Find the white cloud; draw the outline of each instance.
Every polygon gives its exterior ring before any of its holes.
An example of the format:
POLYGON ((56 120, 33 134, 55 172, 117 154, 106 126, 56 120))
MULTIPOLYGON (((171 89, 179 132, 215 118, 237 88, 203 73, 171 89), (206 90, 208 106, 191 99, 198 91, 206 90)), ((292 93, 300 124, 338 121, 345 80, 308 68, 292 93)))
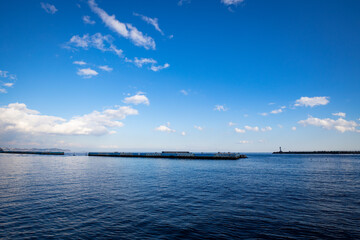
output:
POLYGON ((228 124, 229 126, 233 126, 237 125, 237 124, 233 122, 229 122, 228 124))
POLYGON ((183 136, 187 135, 186 134, 186 132, 182 131, 181 134, 183 136))
POLYGON ((281 108, 280 109, 276 109, 270 112, 272 114, 276 114, 284 112, 283 111, 281 108))
POLYGON ((291 129, 294 131, 298 130, 297 129, 294 125, 291 129))
POLYGON ((250 116, 247 114, 242 115, 245 117, 246 117, 250 116))
POLYGON ((229 110, 224 107, 226 106, 221 105, 215 105, 214 110, 217 111, 226 111, 229 110))
POLYGON ((105 71, 109 72, 113 70, 114 69, 106 65, 103 66, 98 66, 100 69, 105 71))
POLYGON ((243 129, 235 128, 235 132, 238 133, 244 133, 247 132, 243 129))
POLYGON ((171 66, 167 63, 165 63, 162 67, 161 65, 159 66, 152 65, 150 69, 155 72, 159 71, 160 70, 165 69, 171 66))
POLYGON ((135 95, 130 97, 126 97, 124 100, 124 103, 132 104, 139 105, 137 104, 142 104, 149 105, 150 103, 148 98, 143 94, 139 92, 135 95))
POLYGON ((267 114, 269 113, 260 113, 260 115, 265 116, 269 115, 267 114))
POLYGON ((242 140, 237 143, 242 144, 248 144, 252 142, 247 140, 246 140, 242 140))
POLYGON ((159 127, 155 128, 156 131, 165 132, 171 133, 172 132, 176 132, 176 130, 170 128, 170 124, 168 122, 167 125, 160 125, 159 127))
POLYGON ((15 84, 13 83, 4 83, 3 85, 6 87, 11 87, 15 84))
POLYGON ((169 67, 170 65, 167 63, 162 66, 155 66, 156 63, 157 65, 157 61, 151 58, 140 58, 135 57, 134 60, 133 60, 126 58, 125 59, 126 62, 134 63, 137 67, 141 68, 144 65, 150 64, 151 65, 150 69, 153 71, 157 72, 158 71, 169 67))
POLYGON ((68 43, 73 44, 77 47, 88 48, 90 42, 89 35, 90 34, 86 34, 84 35, 82 36, 84 37, 81 37, 77 35, 73 36, 68 43))
POLYGON ((0 77, 6 78, 8 75, 8 71, 4 71, 0 70, 0 77))
POLYGON ((236 5, 240 4, 241 3, 245 1, 243 0, 221 0, 222 3, 227 6, 236 5))
POLYGON ((185 3, 189 3, 192 1, 190 0, 179 0, 178 3, 179 6, 181 6, 185 3))
POLYGON ((99 75, 97 74, 99 73, 94 70, 90 68, 85 68, 87 69, 79 69, 77 73, 79 76, 83 76, 85 78, 90 78, 94 76, 99 75))
POLYGON ((156 64, 157 62, 157 61, 151 58, 143 58, 137 59, 139 58, 135 57, 134 60, 133 60, 126 58, 125 60, 126 62, 130 62, 134 63, 137 67, 141 68, 143 65, 150 64, 156 64))
POLYGON ((283 128, 283 125, 279 124, 278 125, 279 128, 283 128))
POLYGON ((137 30, 137 28, 128 23, 123 23, 117 20, 114 15, 111 16, 106 13, 103 9, 99 8, 97 4, 96 5, 95 0, 89 0, 88 2, 91 9, 91 10, 99 16, 108 28, 109 28, 113 31, 126 38, 131 40, 135 45, 144 47, 146 49, 155 49, 155 41, 150 37, 145 35, 141 32, 137 30))
POLYGON ((48 134, 71 135, 102 135, 111 133, 113 128, 122 127, 123 123, 117 120, 123 120, 129 115, 137 115, 138 111, 137 110, 127 106, 117 106, 112 109, 107 109, 101 112, 95 111, 85 115, 72 117, 69 121, 60 117, 44 115, 35 110, 28 109, 26 105, 22 103, 13 103, 0 108, 0 133, 10 132, 14 132, 28 134, 48 134))
POLYGON ((73 64, 80 65, 86 65, 86 62, 82 61, 74 61, 73 64))
POLYGON ((264 132, 270 131, 273 129, 269 126, 264 127, 266 128, 261 128, 261 131, 264 132))
POLYGON ((16 80, 17 78, 15 74, 9 74, 9 72, 7 71, 0 70, 0 77, 5 78, 9 80, 16 80))
POLYGON ((267 126, 263 128, 259 128, 258 126, 253 127, 249 126, 244 126, 244 129, 236 128, 235 127, 235 132, 240 133, 245 133, 247 131, 260 132, 258 131, 264 132, 271 131, 273 127, 267 126))
POLYGON ((336 113, 333 113, 332 115, 341 117, 345 118, 346 117, 346 113, 340 112, 336 113))
POLYGON ((295 106, 301 106, 312 107, 320 105, 327 105, 329 102, 329 97, 324 96, 322 97, 302 97, 295 102, 295 106))
POLYGON ((145 16, 141 14, 136 13, 132 13, 136 16, 142 17, 141 18, 141 19, 149 24, 150 24, 159 32, 163 35, 164 35, 163 31, 160 28, 158 23, 158 19, 156 18, 152 18, 145 16))
POLYGON ((253 131, 258 132, 259 131, 259 127, 255 126, 256 127, 246 126, 244 128, 249 131, 253 131))
POLYGON ((81 37, 77 35, 72 36, 69 42, 65 44, 64 48, 76 47, 86 49, 86 50, 91 47, 95 48, 104 52, 107 51, 112 52, 121 57, 122 57, 123 51, 124 50, 119 49, 112 43, 113 39, 111 35, 102 35, 101 33, 97 33, 91 36, 89 34, 85 34, 81 37))
MULTIPOLYGON (((16 75, 12 74, 8 74, 10 73, 7 71, 0 70, 0 78, 4 78, 2 79, 0 79, 0 84, 5 87, 10 88, 8 87, 13 87, 14 83, 15 85, 16 75), (5 81, 7 82, 4 82, 5 81)), ((7 90, 4 88, 0 88, 0 93, 7 93, 7 90)))
POLYGON ((359 132, 360 130, 356 129, 360 125, 354 121, 348 121, 342 118, 340 118, 336 120, 328 118, 322 119, 317 118, 310 116, 309 115, 308 119, 299 121, 298 123, 304 126, 312 125, 313 126, 321 127, 325 129, 332 130, 336 130, 343 133, 347 131, 354 132, 359 132))
POLYGON ((195 125, 194 128, 200 131, 204 130, 203 129, 203 127, 195 125))
POLYGON ((58 11, 55 6, 48 3, 45 3, 41 2, 41 4, 40 2, 41 6, 47 13, 54 14, 58 11))
POLYGON ((91 24, 92 25, 96 23, 94 20, 91 20, 90 16, 83 16, 83 18, 82 18, 85 24, 91 24))
POLYGON ((184 90, 180 90, 180 92, 184 95, 188 95, 189 94, 188 91, 184 90))

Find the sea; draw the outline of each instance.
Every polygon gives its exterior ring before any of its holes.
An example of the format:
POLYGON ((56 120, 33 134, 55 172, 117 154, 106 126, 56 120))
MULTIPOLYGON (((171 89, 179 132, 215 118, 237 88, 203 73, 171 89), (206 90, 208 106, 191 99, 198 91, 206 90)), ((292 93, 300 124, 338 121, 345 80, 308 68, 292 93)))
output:
POLYGON ((360 155, 278 155, 249 153, 247 159, 231 160, 191 160, 169 159, 118 158, 77 156, 55 156, 0 154, 0 239, 360 239, 360 155))

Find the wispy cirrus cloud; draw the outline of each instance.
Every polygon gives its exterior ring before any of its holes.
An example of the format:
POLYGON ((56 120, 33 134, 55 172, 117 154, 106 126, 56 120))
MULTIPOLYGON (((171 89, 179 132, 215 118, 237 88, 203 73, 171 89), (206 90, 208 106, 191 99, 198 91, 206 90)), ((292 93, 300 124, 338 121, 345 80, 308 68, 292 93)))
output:
POLYGON ((222 3, 227 6, 237 5, 244 2, 244 0, 221 0, 222 3))
POLYGON ((64 46, 64 47, 69 49, 76 48, 81 48, 86 50, 90 48, 94 48, 99 50, 103 52, 108 51, 108 52, 112 52, 121 57, 122 57, 123 51, 123 50, 117 48, 113 43, 113 39, 111 35, 102 35, 101 33, 97 33, 95 34, 90 36, 89 34, 85 34, 81 37, 82 36, 76 35, 72 36, 70 40, 64 46))
POLYGON ((214 110, 217 111, 227 111, 228 109, 223 105, 215 105, 214 110))
POLYGON ((262 133, 263 132, 271 131, 273 129, 269 126, 265 126, 267 127, 261 128, 262 133))
POLYGON ((90 18, 90 16, 83 16, 83 18, 82 18, 84 23, 87 24, 88 24, 92 25, 96 23, 95 21, 90 18))
POLYGON ((40 4, 41 6, 47 13, 54 14, 58 11, 54 5, 47 3, 41 2, 40 4))
POLYGON ((238 128, 236 128, 234 129, 236 133, 245 133, 246 131, 246 130, 238 128))
POLYGON ((102 65, 104 66, 98 66, 98 68, 102 70, 108 72, 110 72, 114 69, 106 65, 102 65))
POLYGON ((323 96, 321 97, 302 97, 295 102, 294 106, 299 106, 312 107, 322 105, 327 105, 329 102, 329 97, 323 96))
POLYGON ((278 114, 283 112, 283 109, 281 108, 273 110, 269 113, 274 114, 278 114))
POLYGON ((194 128, 200 131, 204 130, 203 129, 203 127, 195 125, 194 128))
POLYGON ((346 117, 346 113, 340 112, 336 113, 332 113, 332 115, 341 117, 345 118, 346 117))
POLYGON ((135 57, 132 61, 132 59, 125 58, 125 60, 126 62, 135 63, 133 64, 140 68, 144 66, 142 65, 151 64, 156 64, 157 62, 157 61, 151 58, 139 58, 135 57))
POLYGON ((83 61, 74 61, 73 64, 80 65, 86 65, 87 63, 83 61))
POLYGON ((228 123, 229 126, 233 126, 237 125, 237 123, 231 122, 228 123))
POLYGON ((171 64, 165 63, 164 65, 160 65, 156 66, 157 65, 153 65, 149 68, 153 71, 156 72, 160 70, 165 69, 171 66, 169 65, 171 64))
POLYGON ((259 131, 263 132, 267 132, 272 130, 273 129, 269 126, 263 127, 265 128, 260 128, 257 126, 252 127, 250 126, 244 126, 244 129, 236 128, 235 129, 234 128, 235 132, 240 133, 245 133, 246 131, 261 132, 259 131))
POLYGON ((14 83, 13 82, 11 83, 4 83, 3 86, 8 87, 13 87, 14 83))
POLYGON ((189 91, 183 89, 179 91, 181 92, 179 93, 181 93, 186 96, 189 94, 189 91))
POLYGON ((40 114, 38 111, 30 109, 23 103, 12 103, 6 106, 0 107, 0 135, 6 133, 10 132, 35 135, 43 134, 58 135, 103 135, 113 133, 115 131, 111 129, 124 126, 124 124, 118 120, 124 120, 128 115, 137 115, 138 111, 137 110, 127 106, 116 106, 116 107, 104 110, 102 112, 96 111, 80 116, 75 116, 68 120, 60 117, 40 114))
POLYGON ((0 70, 0 85, 1 85, 6 88, 0 88, 0 93, 7 93, 7 88, 13 87, 17 78, 15 74, 9 74, 9 72, 8 71, 0 70))
POLYGON ((183 4, 187 4, 191 3, 191 0, 179 0, 178 2, 178 6, 182 6, 183 4))
POLYGON ((144 21, 151 25, 159 32, 163 35, 164 35, 163 31, 160 28, 158 23, 158 19, 156 18, 151 18, 138 13, 133 12, 134 16, 138 16, 139 17, 144 21))
MULTIPOLYGON (((86 50, 90 48, 94 48, 99 50, 103 52, 112 52, 119 56, 119 57, 124 58, 125 62, 133 63, 140 68, 146 65, 151 65, 149 69, 156 72, 163 69, 170 67, 170 64, 166 63, 163 65, 157 65, 157 60, 150 58, 139 58, 135 57, 134 59, 129 59, 123 55, 123 50, 117 48, 113 43, 113 39, 111 35, 102 35, 101 33, 97 33, 93 35, 85 34, 82 36, 76 35, 72 36, 70 40, 65 44, 64 43, 63 47, 69 49, 75 49, 80 48, 86 50)), ((75 61, 74 64, 80 64, 86 62, 80 61, 75 61)))
POLYGON ((340 118, 336 120, 328 118, 321 119, 310 116, 305 120, 300 120, 298 123, 304 126, 306 126, 310 125, 320 127, 329 130, 334 130, 338 131, 342 133, 349 131, 350 132, 360 132, 360 130, 356 127, 359 127, 360 125, 354 121, 348 121, 342 118, 340 118))
POLYGON ((9 73, 8 71, 0 70, 0 78, 3 78, 11 80, 16 80, 17 78, 15 74, 9 74, 9 73))
POLYGON ((258 126, 253 127, 249 126, 245 126, 244 128, 246 129, 244 130, 257 132, 260 130, 258 126))
POLYGON ((145 48, 146 49, 155 49, 156 47, 155 41, 150 37, 145 35, 132 25, 128 23, 123 23, 119 21, 115 18, 115 15, 111 15, 111 16, 106 12, 103 9, 99 8, 95 1, 96 0, 89 0, 88 3, 92 11, 98 15, 102 20, 106 26, 123 37, 129 39, 137 46, 141 46, 145 48))
POLYGON ((150 101, 149 100, 144 93, 140 92, 139 92, 135 95, 130 97, 126 97, 123 102, 125 103, 137 105, 140 104, 150 105, 150 101))
POLYGON ((90 78, 94 76, 98 75, 98 72, 90 68, 85 68, 87 69, 79 69, 77 72, 78 75, 83 77, 86 78, 90 78))
MULTIPOLYGON (((270 114, 277 114, 281 113, 285 110, 282 109, 286 109, 286 106, 283 106, 277 109, 275 109, 271 111, 270 110, 270 114)), ((263 116, 268 116, 269 114, 269 113, 263 112, 265 113, 258 113, 263 116)))
POLYGON ((155 59, 149 58, 139 58, 135 57, 134 59, 125 58, 125 61, 131 63, 132 63, 136 66, 140 68, 141 68, 145 65, 150 65, 149 69, 156 72, 163 69, 168 68, 170 65, 167 63, 166 62, 163 66, 159 65, 155 65, 157 64, 157 61, 155 59))

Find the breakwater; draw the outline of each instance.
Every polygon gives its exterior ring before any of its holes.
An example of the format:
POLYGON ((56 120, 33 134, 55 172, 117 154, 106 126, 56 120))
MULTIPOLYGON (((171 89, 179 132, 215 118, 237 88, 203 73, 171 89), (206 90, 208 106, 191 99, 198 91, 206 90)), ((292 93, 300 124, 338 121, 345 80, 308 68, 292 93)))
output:
POLYGON ((224 160, 236 160, 242 158, 247 158, 247 156, 239 153, 220 153, 222 152, 214 153, 200 153, 169 151, 164 151, 162 152, 145 153, 137 152, 89 152, 87 156, 92 156, 115 157, 125 157, 148 158, 165 158, 188 159, 203 159, 224 160))
POLYGON ((276 152, 273 152, 273 154, 360 154, 360 151, 288 151, 286 152, 280 151, 276 152))

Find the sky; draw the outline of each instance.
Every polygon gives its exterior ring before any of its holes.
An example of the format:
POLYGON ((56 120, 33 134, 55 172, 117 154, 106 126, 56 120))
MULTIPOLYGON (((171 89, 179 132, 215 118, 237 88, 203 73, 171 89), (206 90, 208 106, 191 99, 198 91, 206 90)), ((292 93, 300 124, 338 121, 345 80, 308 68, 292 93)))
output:
POLYGON ((72 1, 52 0, 0 0, 0 146, 15 148, 60 148, 75 151, 148 151, 179 150, 220 152, 273 152, 281 146, 284 151, 309 150, 360 150, 360 0, 322 0, 312 1, 264 0, 142 0, 76 0, 72 1))

